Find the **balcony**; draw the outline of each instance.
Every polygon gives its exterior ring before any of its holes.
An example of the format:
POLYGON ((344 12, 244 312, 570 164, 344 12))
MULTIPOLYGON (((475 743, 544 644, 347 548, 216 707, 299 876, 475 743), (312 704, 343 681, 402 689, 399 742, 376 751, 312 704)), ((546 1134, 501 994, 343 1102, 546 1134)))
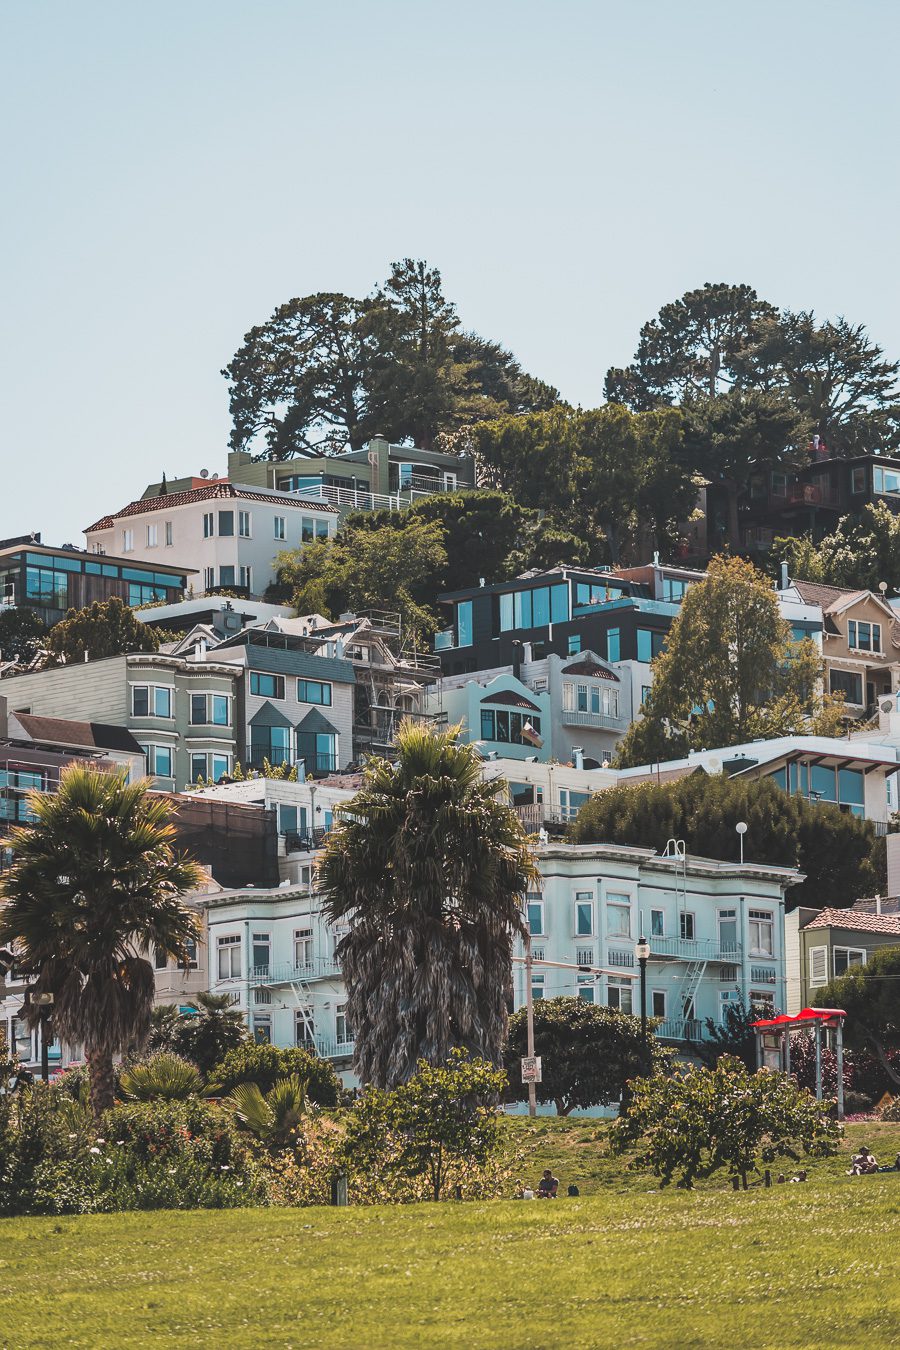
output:
POLYGON ((733 943, 724 944, 718 940, 688 939, 656 935, 650 937, 651 958, 666 958, 685 961, 720 961, 730 963, 739 963, 741 958, 741 944, 733 943))
POLYGON ((315 1036, 315 1043, 316 1052, 321 1058, 342 1059, 351 1058, 354 1052, 354 1039, 341 1041, 315 1036))
POLYGON ((621 730, 626 724, 626 720, 609 714, 569 710, 563 710, 561 714, 561 721, 564 726, 617 730, 621 730))
POLYGON ((703 1022, 699 1019, 677 1019, 673 1018, 663 1020, 656 1025, 655 1034, 659 1039, 696 1043, 702 1040, 703 1022))
POLYGON ((284 840, 286 854, 302 852, 314 852, 323 845, 327 832, 323 829, 315 829, 303 832, 293 833, 287 833, 282 836, 284 840))
POLYGON ((265 966, 250 967, 249 984, 256 987, 269 987, 340 976, 340 966, 334 957, 324 957, 299 965, 292 962, 272 963, 265 966))

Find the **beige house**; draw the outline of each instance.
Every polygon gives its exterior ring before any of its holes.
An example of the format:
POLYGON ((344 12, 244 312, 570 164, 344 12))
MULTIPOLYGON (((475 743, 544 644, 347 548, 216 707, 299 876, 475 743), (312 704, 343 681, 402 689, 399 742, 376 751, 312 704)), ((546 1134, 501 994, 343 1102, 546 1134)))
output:
POLYGON ((872 714, 879 698, 896 692, 900 686, 900 624, 895 613, 882 597, 865 590, 848 590, 802 581, 792 581, 792 587, 806 604, 821 605, 823 616, 823 652, 826 686, 830 693, 843 693, 848 714, 854 718, 872 714))
POLYGON ((853 967, 864 966, 874 951, 883 946, 900 946, 900 901, 878 897, 859 901, 847 909, 798 907, 785 917, 785 938, 787 1013, 793 1015, 808 1006, 814 1006, 818 990, 853 967))

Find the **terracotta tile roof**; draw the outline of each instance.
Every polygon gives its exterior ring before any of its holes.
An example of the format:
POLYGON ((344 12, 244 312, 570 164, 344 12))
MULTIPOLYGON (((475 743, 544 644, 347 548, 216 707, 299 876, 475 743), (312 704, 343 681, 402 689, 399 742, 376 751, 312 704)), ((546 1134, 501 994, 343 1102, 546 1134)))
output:
POLYGON ((187 491, 168 493, 163 496, 139 499, 130 503, 118 512, 103 517, 85 529, 84 533, 111 528, 116 520, 207 500, 235 499, 284 504, 329 514, 338 514, 338 509, 329 503, 310 498, 300 498, 295 494, 266 489, 259 490, 226 482, 218 481, 200 488, 187 491))
POLYGON ((831 927, 885 934, 900 934, 900 915, 878 915, 851 909, 825 908, 815 918, 805 925, 803 929, 814 929, 831 927))

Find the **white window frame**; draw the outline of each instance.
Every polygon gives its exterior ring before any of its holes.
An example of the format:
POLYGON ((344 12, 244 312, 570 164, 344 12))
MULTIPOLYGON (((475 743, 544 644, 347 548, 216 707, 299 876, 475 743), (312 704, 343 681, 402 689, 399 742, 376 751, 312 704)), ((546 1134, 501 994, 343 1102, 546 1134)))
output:
POLYGON ((203 538, 209 538, 215 537, 215 517, 214 512, 205 512, 203 515, 203 538))
POLYGON ((355 1038, 352 1034, 347 1034, 353 1031, 348 1023, 347 1016, 347 1002, 336 1003, 335 1012, 335 1039, 337 1044, 352 1044, 355 1038), (344 1035, 340 1034, 342 1022, 344 1035))
POLYGON ((131 686, 131 714, 135 717, 145 717, 163 721, 170 721, 174 720, 175 691, 171 685, 162 685, 138 683, 131 686), (135 711, 135 692, 141 689, 147 689, 148 712, 140 713, 135 711), (165 691, 169 697, 169 713, 159 713, 155 711, 157 691, 165 691))
POLYGON ((242 587, 246 588, 248 591, 252 590, 252 568, 248 565, 239 565, 238 574, 238 584, 242 587))
POLYGON ((216 935, 216 977, 218 982, 224 982, 242 978, 242 941, 240 933, 216 935), (229 973, 222 975, 222 957, 226 950, 229 954, 229 973), (237 957, 237 969, 236 974, 232 969, 235 963, 233 957, 235 953, 237 957))
POLYGON ((748 910, 748 938, 749 956, 773 957, 775 953, 775 930, 774 915, 773 911, 753 910, 748 910), (754 927, 758 928, 760 938, 767 927, 771 944, 768 949, 754 943, 754 927))
POLYGON ((174 538, 173 521, 165 521, 165 546, 169 547, 173 546, 174 538))
POLYGON ((273 538, 277 541, 285 541, 286 537, 286 517, 276 515, 273 519, 273 538))
POLYGON ((634 1000, 633 980, 624 977, 612 976, 606 976, 607 988, 607 1006, 633 1016, 634 1000))
POLYGON ((562 687, 562 710, 571 712, 575 710, 575 684, 571 681, 564 681, 562 687))
POLYGON ((611 891, 607 890, 605 897, 606 911, 606 935, 608 939, 619 941, 631 940, 633 934, 632 903, 632 898, 628 893, 611 891), (610 925, 610 919, 613 914, 621 915, 623 911, 627 913, 627 924, 626 931, 613 931, 610 925))
POLYGON ((576 982, 576 993, 578 998, 585 1002, 596 1003, 596 980, 594 976, 590 975, 578 975, 576 982))
POLYGON ((546 913, 544 901, 542 893, 527 893, 525 900, 525 919, 531 937, 541 937, 546 936, 546 929, 545 925, 546 913), (533 906, 540 909, 540 929, 534 932, 531 928, 530 910, 533 906))
POLYGON ((215 569, 212 567, 204 567, 204 588, 206 591, 210 591, 214 588, 215 582, 215 569))
POLYGON ((304 928, 298 928, 294 930, 293 939, 293 946, 294 966, 295 970, 303 970, 314 965, 314 935, 312 926, 304 928), (300 960, 301 949, 306 959, 300 960))
POLYGON ((532 999, 534 1001, 544 998, 545 994, 545 973, 532 973, 531 977, 532 999))
POLYGON ((596 937, 595 894, 593 890, 589 891, 575 891, 573 902, 573 935, 577 938, 596 937), (590 928, 586 931, 579 927, 579 912, 582 907, 588 909, 590 928))
POLYGON ((252 538, 252 513, 248 510, 238 510, 238 537, 243 538, 252 538))
POLYGON ((147 548, 158 547, 158 525, 155 523, 149 523, 146 528, 147 532, 147 548))
POLYGON ((862 948, 840 945, 832 947, 832 972, 835 979, 855 968, 865 966, 867 962, 867 950, 862 948), (838 972, 836 958, 838 952, 846 954, 848 958, 851 954, 860 956, 861 960, 853 962, 848 961, 844 971, 838 972))
POLYGON ((132 529, 125 529, 123 532, 123 553, 126 553, 134 551, 134 534, 132 529))
POLYGON ((140 743, 147 759, 147 771, 150 776, 172 779, 175 777, 175 746, 170 744, 140 743), (163 772, 157 769, 156 755, 159 750, 167 752, 170 756, 171 772, 163 772))
POLYGON ((696 941, 696 916, 694 911, 679 911, 679 940, 684 941, 696 941), (689 924, 691 931, 691 935, 687 936, 684 931, 685 926, 685 920, 689 920, 689 924))
POLYGON ((666 914, 664 908, 652 907, 650 911, 650 938, 657 937, 664 938, 666 935, 666 914), (654 915, 659 915, 661 921, 659 931, 655 931, 654 926, 654 915))
POLYGON ((810 988, 821 988, 829 983, 829 971, 828 948, 827 944, 814 947, 810 947, 807 952, 809 983, 810 988), (817 962, 821 963, 817 972, 817 962), (821 972, 821 978, 817 977, 821 972))
POLYGON ((304 1004, 295 1009, 294 1024, 295 1046, 299 1048, 310 1048, 315 1046, 315 1013, 313 1004, 304 1004))

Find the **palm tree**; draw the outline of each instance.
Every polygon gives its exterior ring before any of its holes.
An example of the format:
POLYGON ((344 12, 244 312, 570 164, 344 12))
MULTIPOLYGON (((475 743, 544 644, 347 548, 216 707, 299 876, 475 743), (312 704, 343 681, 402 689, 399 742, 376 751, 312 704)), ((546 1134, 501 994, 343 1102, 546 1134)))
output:
POLYGON ((192 1012, 180 1016, 174 1031, 174 1047, 178 1052, 194 1062, 202 1074, 208 1075, 227 1053, 242 1043, 247 1038, 247 1027, 242 1014, 235 1007, 229 994, 216 995, 199 991, 186 1005, 192 1012))
POLYGON ((370 759, 365 767, 363 789, 341 809, 339 822, 329 836, 318 874, 329 921, 350 926, 336 948, 347 987, 347 1012, 355 1033, 354 1066, 362 1081, 389 1088, 411 1077, 419 1059, 441 1064, 454 1046, 501 1064, 514 937, 523 933, 522 894, 537 873, 532 853, 515 812, 499 797, 506 785, 502 780, 484 781, 477 749, 459 742, 459 727, 436 733, 409 720, 397 732, 398 762, 370 759))
POLYGON ((264 1094, 256 1083, 237 1084, 223 1104, 233 1112, 244 1127, 255 1135, 271 1150, 277 1151, 287 1146, 295 1136, 306 1110, 306 1084, 300 1076, 294 1075, 277 1080, 271 1090, 264 1094))
MULTIPOLYGON (((128 784, 124 776, 75 764, 63 773, 56 794, 33 792, 27 800, 34 822, 10 833, 13 863, 0 884, 0 942, 14 943, 20 966, 34 976, 34 988, 54 995, 52 1014, 54 1032, 63 1039, 84 1044, 91 1085, 91 1104, 97 1116, 114 1103, 113 1056, 143 1042, 149 1030, 155 987, 153 967, 146 958, 149 947, 186 961, 187 943, 197 935, 197 920, 181 898, 183 893, 199 886, 204 875, 196 863, 176 853, 169 800, 151 793, 146 779, 128 784)), ((34 1021, 41 1009, 22 1013, 34 1021)))

